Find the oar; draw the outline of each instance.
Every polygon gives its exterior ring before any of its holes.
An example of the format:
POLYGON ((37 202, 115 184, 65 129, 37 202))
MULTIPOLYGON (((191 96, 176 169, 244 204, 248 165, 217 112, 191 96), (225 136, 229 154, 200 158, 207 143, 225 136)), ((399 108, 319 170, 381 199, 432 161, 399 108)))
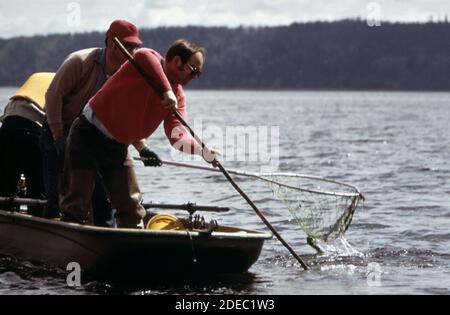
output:
POLYGON ((176 204, 172 204, 150 203, 143 203, 142 206, 147 209, 152 208, 162 209, 177 210, 185 210, 189 212, 199 211, 210 212, 226 212, 230 211, 228 207, 208 206, 202 205, 198 205, 194 203, 176 204))
MULTIPOLYGON (((228 212, 230 208, 226 207, 212 206, 198 205, 194 203, 189 202, 184 204, 173 204, 155 203, 149 202, 151 203, 142 203, 142 205, 145 209, 154 208, 160 209, 179 210, 185 210, 189 212, 199 211, 212 212, 228 212)), ((47 201, 45 200, 27 198, 11 197, 0 197, 0 204, 13 205, 39 206, 43 206, 47 204, 47 201)))
POLYGON ((13 205, 17 205, 36 206, 43 206, 47 204, 47 200, 33 199, 29 198, 9 197, 0 197, 0 204, 13 205))
MULTIPOLYGON (((246 195, 219 161, 217 161, 217 167, 221 170, 223 174, 231 184, 247 202, 253 209, 258 216, 277 238, 289 251, 305 270, 309 269, 305 262, 302 259, 281 236, 269 222, 258 208, 248 196, 246 195)), ((145 71, 134 59, 134 58, 126 49, 121 43, 119 39, 115 36, 114 41, 115 43, 130 62, 141 75, 151 88, 153 88, 158 95, 162 98, 162 93, 156 87, 151 78, 145 71)), ((176 110, 172 112, 174 115, 190 133, 193 138, 200 144, 203 150, 207 149, 206 145, 203 142, 195 133, 191 127, 187 123, 176 110)))

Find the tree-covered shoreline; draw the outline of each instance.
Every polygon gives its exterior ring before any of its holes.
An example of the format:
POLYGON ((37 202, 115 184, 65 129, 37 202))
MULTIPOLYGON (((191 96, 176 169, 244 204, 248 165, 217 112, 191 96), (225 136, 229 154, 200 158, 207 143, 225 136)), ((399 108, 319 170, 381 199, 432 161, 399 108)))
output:
MULTIPOLYGON (((275 27, 241 27, 237 28, 215 27, 169 27, 141 30, 144 46, 153 48, 164 54, 170 43, 179 38, 187 38, 206 48, 208 52, 204 75, 191 86, 204 89, 337 90, 408 90, 441 91, 450 90, 448 79, 450 67, 450 24, 445 22, 435 23, 384 23, 379 27, 369 27, 364 21, 346 20, 347 21, 306 23, 275 27)), ((31 73, 39 71, 55 71, 69 53, 82 48, 102 46, 104 42, 104 34, 99 32, 67 34, 0 39, 0 86, 17 86, 31 73)))

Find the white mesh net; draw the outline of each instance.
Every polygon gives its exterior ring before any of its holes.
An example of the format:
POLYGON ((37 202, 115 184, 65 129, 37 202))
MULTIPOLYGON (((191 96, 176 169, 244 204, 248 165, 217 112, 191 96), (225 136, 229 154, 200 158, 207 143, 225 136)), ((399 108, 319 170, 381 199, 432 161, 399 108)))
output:
POLYGON ((298 174, 284 173, 274 173, 270 174, 260 174, 260 179, 266 182, 272 190, 275 195, 287 208, 296 222, 307 235, 310 238, 321 240, 325 242, 343 235, 348 228, 352 220, 355 211, 359 203, 364 198, 359 190, 354 186, 336 181, 312 176, 298 174))

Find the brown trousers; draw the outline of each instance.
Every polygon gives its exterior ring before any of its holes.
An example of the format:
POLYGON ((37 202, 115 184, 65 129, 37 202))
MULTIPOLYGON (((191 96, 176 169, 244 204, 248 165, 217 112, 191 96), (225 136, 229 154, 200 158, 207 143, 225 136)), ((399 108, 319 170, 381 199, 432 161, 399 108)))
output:
POLYGON ((112 205, 117 209, 116 220, 118 227, 125 228, 137 228, 147 211, 140 205, 141 197, 132 161, 128 155, 128 146, 119 143, 106 137, 94 126, 88 122, 84 116, 80 116, 73 124, 69 134, 67 142, 62 185, 60 192, 61 221, 87 224, 92 208, 92 198, 97 172, 101 176, 112 205))

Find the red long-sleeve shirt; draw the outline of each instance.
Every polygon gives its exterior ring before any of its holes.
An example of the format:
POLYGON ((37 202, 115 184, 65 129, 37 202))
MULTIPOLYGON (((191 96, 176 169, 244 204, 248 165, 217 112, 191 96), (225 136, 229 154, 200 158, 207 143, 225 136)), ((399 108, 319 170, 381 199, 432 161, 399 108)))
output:
MULTIPOLYGON (((155 89, 151 88, 130 62, 126 62, 107 82, 89 102, 94 114, 117 141, 123 144, 130 144, 141 139, 149 137, 158 127, 163 120, 165 132, 171 144, 181 151, 191 150, 192 153, 200 147, 176 118, 162 105, 161 100, 155 89)), ((164 58, 155 51, 150 49, 140 49, 134 53, 134 59, 146 72, 151 78, 157 89, 162 92, 172 89, 177 97, 179 114, 187 121, 187 116, 184 92, 181 85, 171 85, 166 76, 163 69, 164 58)))

